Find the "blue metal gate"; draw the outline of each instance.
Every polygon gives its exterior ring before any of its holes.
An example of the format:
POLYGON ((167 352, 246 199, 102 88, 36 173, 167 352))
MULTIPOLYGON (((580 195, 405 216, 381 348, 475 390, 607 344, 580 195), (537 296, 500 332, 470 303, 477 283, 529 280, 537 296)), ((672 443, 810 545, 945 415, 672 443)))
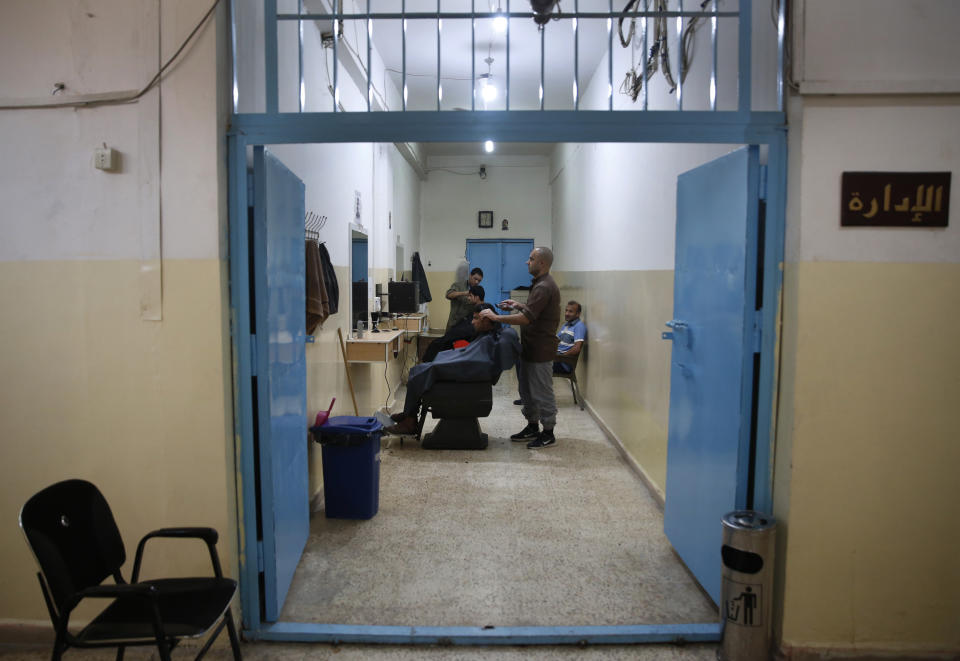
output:
POLYGON ((670 403, 664 529, 671 543, 716 604, 720 599, 721 515, 745 505, 752 397, 757 248, 759 169, 757 148, 748 146, 679 176, 677 187, 677 219, 674 300, 674 319, 666 324, 673 329, 663 335, 672 341, 670 403))
POLYGON ((261 535, 258 543, 262 551, 264 620, 275 622, 278 618, 309 532, 309 483, 307 464, 305 330, 305 272, 303 220, 305 212, 305 185, 278 160, 261 146, 254 149, 254 204, 253 243, 255 319, 256 390, 258 419, 260 521, 261 535))

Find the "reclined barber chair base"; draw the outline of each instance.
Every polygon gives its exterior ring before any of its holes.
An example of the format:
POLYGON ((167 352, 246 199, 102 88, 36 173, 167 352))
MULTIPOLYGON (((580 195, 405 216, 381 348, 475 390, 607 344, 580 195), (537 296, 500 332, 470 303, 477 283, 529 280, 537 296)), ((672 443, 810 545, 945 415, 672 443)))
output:
POLYGON ((492 386, 489 382, 481 383, 437 382, 424 394, 418 428, 422 430, 427 411, 440 420, 432 432, 423 436, 421 446, 425 449, 477 450, 487 449, 489 436, 481 431, 478 418, 488 416, 492 409, 492 386))

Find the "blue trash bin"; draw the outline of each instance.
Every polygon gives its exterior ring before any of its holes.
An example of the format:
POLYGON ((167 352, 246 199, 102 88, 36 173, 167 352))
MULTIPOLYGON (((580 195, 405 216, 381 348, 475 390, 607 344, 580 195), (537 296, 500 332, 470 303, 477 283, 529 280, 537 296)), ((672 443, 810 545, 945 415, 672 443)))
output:
POLYGON ((377 513, 379 504, 380 442, 382 424, 373 417, 337 416, 328 419, 325 425, 310 428, 322 446, 322 468, 324 487, 325 513, 328 518, 370 519, 377 513))

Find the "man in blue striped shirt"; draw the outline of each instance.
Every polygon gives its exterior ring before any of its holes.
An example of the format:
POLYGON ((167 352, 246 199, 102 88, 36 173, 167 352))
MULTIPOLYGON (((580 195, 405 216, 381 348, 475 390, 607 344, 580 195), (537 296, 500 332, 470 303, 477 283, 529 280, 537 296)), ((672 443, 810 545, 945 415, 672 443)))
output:
MULTIPOLYGON (((557 349, 558 357, 572 358, 578 355, 582 349, 586 336, 586 325, 579 319, 582 307, 576 300, 571 300, 566 304, 564 314, 565 322, 561 327, 557 335, 559 342, 557 349)), ((556 360, 553 365, 553 373, 570 373, 572 369, 571 365, 556 360)))

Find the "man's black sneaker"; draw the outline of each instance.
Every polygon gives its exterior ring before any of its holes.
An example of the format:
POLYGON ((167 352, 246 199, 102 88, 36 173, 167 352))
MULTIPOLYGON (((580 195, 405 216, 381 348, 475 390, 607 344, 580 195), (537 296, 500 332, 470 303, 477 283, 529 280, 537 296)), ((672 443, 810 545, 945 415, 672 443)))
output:
POLYGON ((513 401, 514 406, 515 405, 522 405, 522 399, 517 399, 513 401))
POLYGON ((524 429, 510 437, 512 441, 517 442, 529 441, 529 440, 538 438, 540 432, 538 424, 530 423, 524 429))
POLYGON ((556 439, 552 430, 543 430, 536 438, 527 444, 527 448, 536 449, 556 446, 556 439))

